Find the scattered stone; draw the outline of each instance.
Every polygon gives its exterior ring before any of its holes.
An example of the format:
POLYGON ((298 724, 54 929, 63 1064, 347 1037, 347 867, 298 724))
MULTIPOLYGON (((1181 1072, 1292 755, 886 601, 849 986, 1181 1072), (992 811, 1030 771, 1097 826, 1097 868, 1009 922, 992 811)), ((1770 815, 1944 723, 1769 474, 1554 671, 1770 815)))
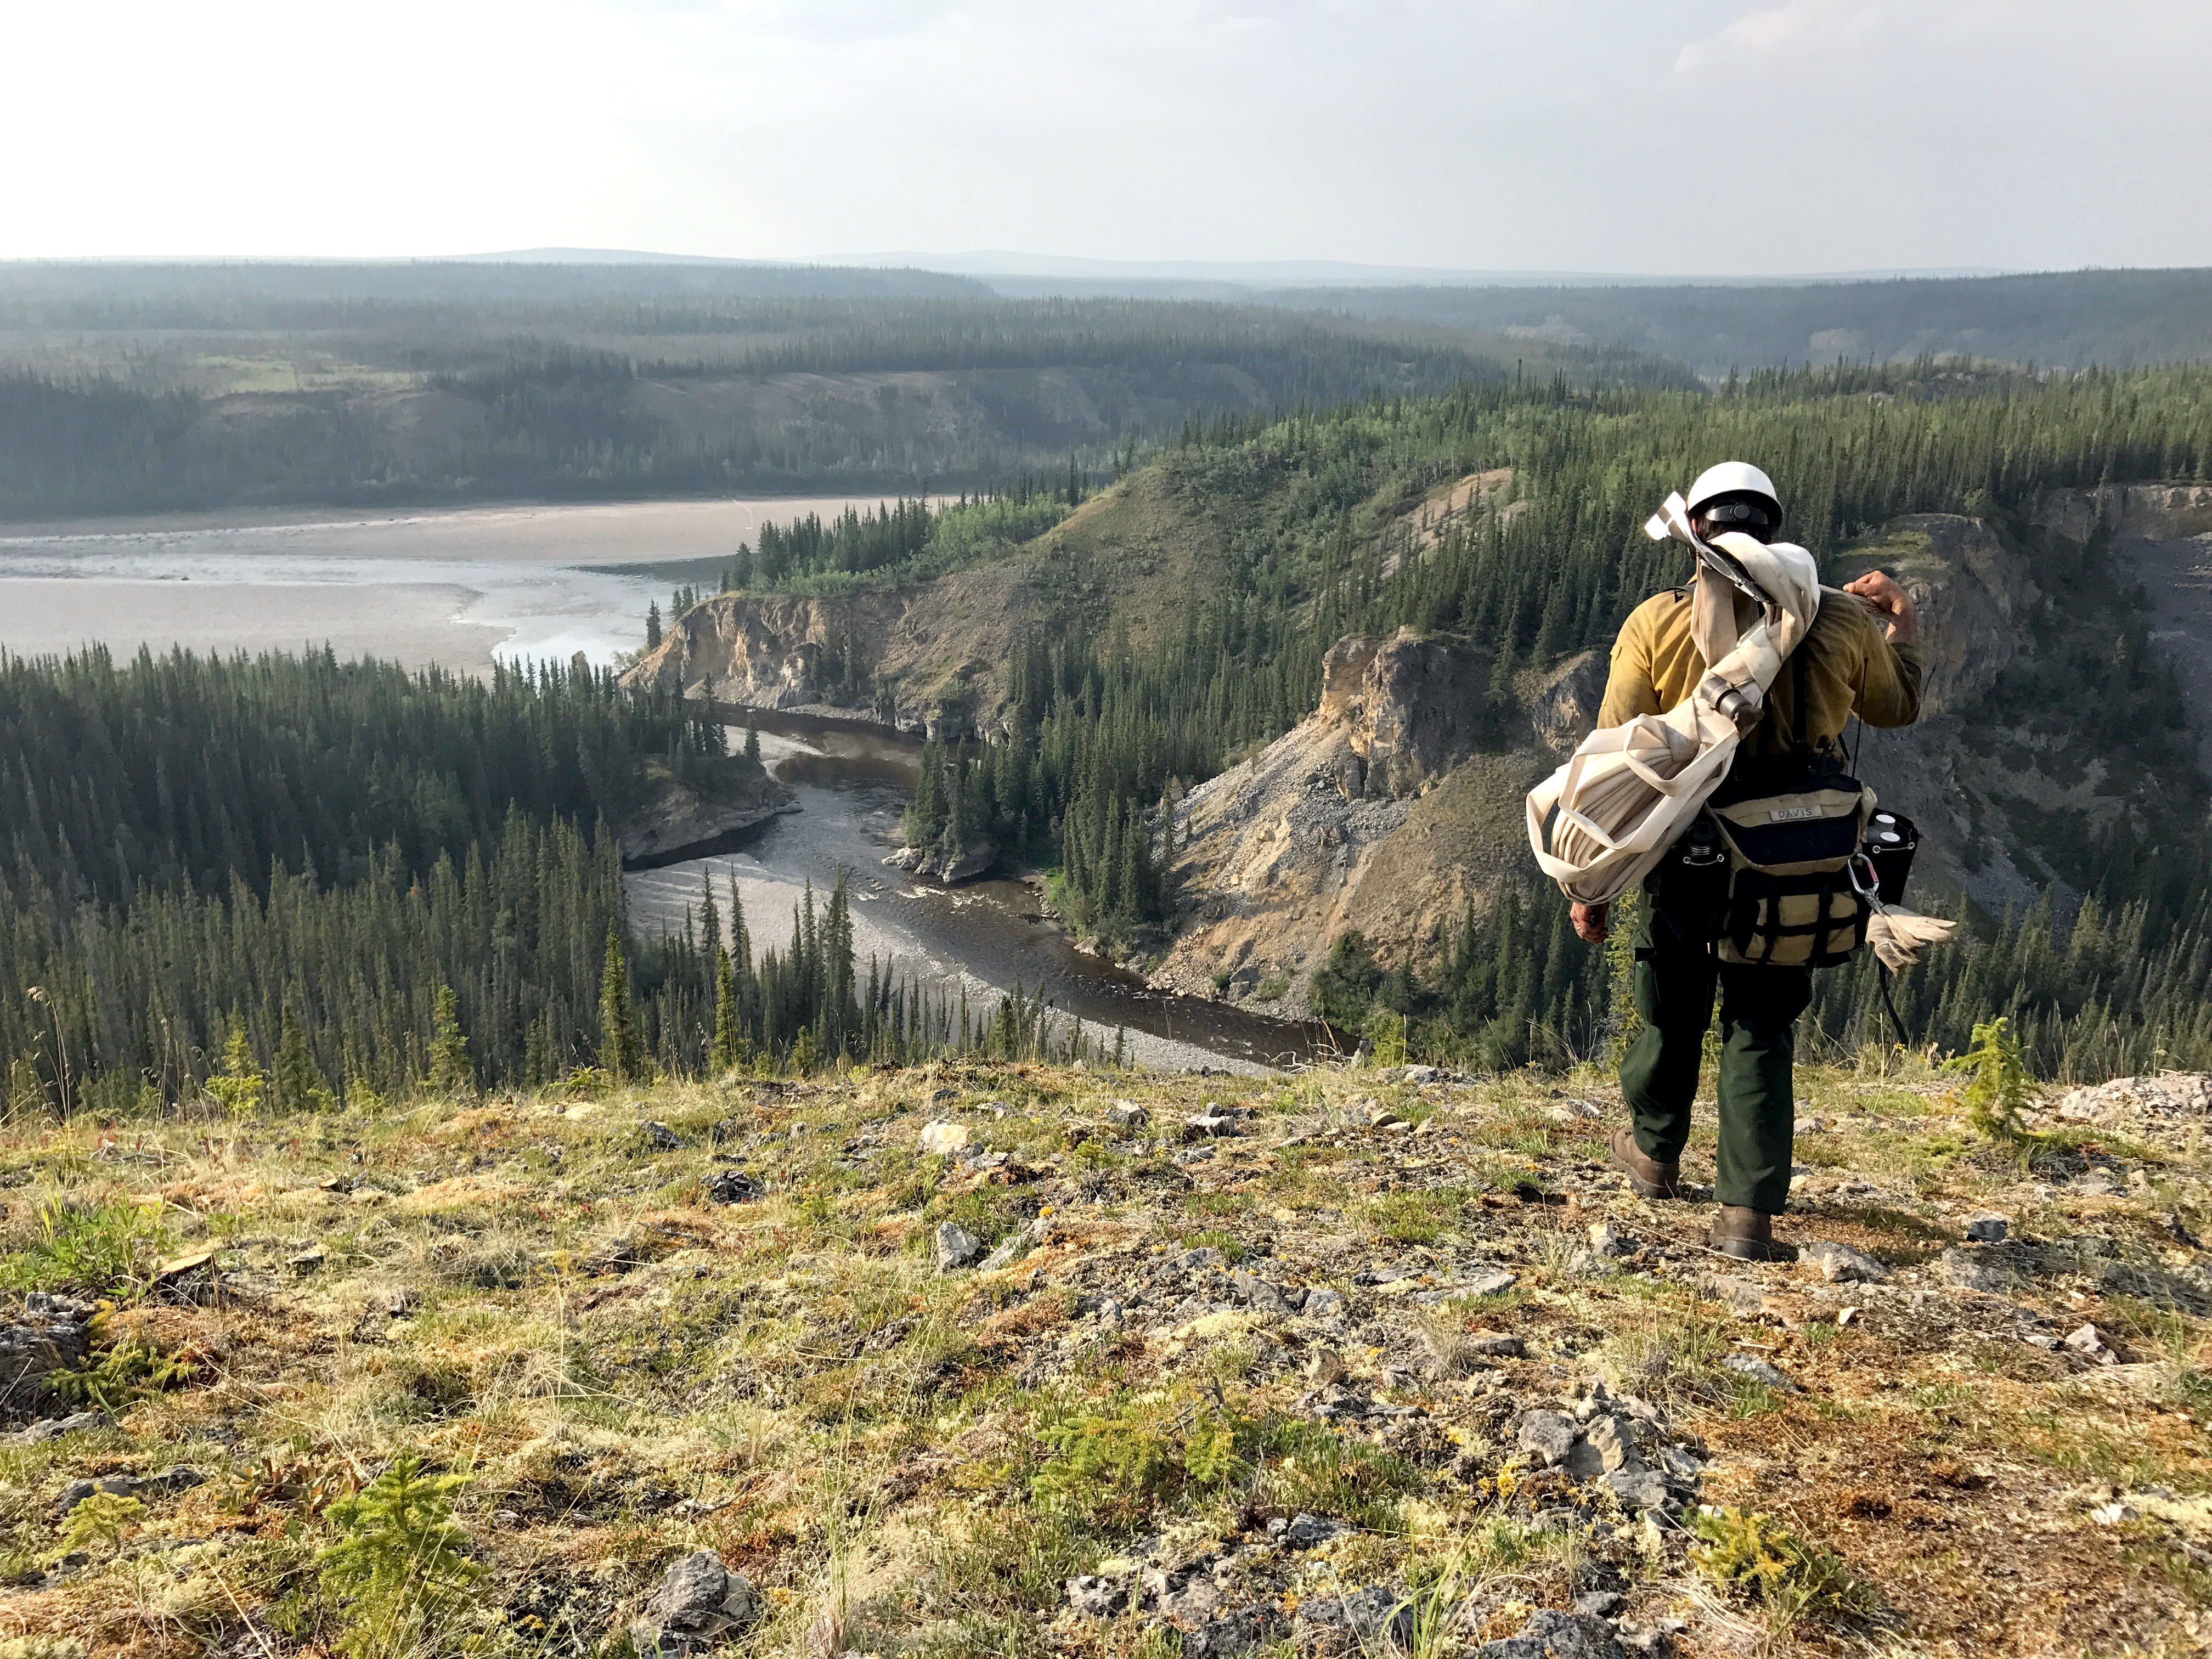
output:
POLYGON ((1239 1269, 1231 1274, 1231 1283, 1239 1297, 1257 1311, 1287 1316, 1290 1310, 1283 1293, 1278 1287, 1250 1273, 1239 1269))
POLYGON ((1286 1548, 1295 1551, 1308 1550, 1351 1533, 1354 1529, 1340 1521, 1301 1512, 1291 1519, 1283 1528, 1279 1540, 1286 1548))
POLYGON ((1953 1246, 1942 1251, 1936 1264, 1938 1274, 1944 1282, 1958 1288, 1983 1293, 2001 1294, 2013 1288, 2014 1276, 1990 1256, 1963 1246, 1953 1246))
POLYGON ((973 1138, 970 1130, 964 1125, 940 1120, 926 1124, 918 1134, 917 1149, 921 1155, 956 1156, 968 1148, 973 1138))
POLYGON ((1516 1444, 1550 1468, 1566 1462, 1577 1441, 1577 1428, 1572 1420, 1556 1413, 1534 1409, 1522 1414, 1516 1429, 1516 1444))
POLYGON ((1521 1630, 1511 1637, 1489 1642, 1475 1650, 1476 1659, 1626 1659, 1610 1625, 1601 1617, 1589 1613, 1540 1609, 1532 1613, 1521 1630))
POLYGON ((1673 1500, 1664 1476, 1654 1470, 1632 1471, 1625 1469, 1607 1474, 1602 1483, 1613 1492, 1625 1507, 1642 1510, 1665 1510, 1673 1500))
POLYGON ((1109 1122, 1123 1130, 1132 1130, 1143 1127, 1151 1121, 1151 1115, 1147 1109, 1137 1103, 1124 1099, 1116 1099, 1108 1107, 1106 1114, 1109 1122))
POLYGON ((1758 1315, 1764 1308, 1766 1293, 1763 1286, 1756 1282, 1735 1276, 1717 1273, 1706 1273, 1698 1279, 1698 1287, 1700 1295, 1728 1304, 1734 1313, 1746 1316, 1758 1315))
POLYGON ((949 1221, 939 1224, 934 1237, 934 1253, 938 1272, 945 1273, 965 1267, 975 1261, 984 1252, 982 1241, 957 1224, 949 1221))
POLYGON ((1602 1473, 1622 1471, 1639 1473, 1648 1467, 1636 1447, 1626 1419, 1614 1414, 1595 1417, 1583 1431, 1583 1443, 1596 1451, 1602 1473))
POLYGON ((2063 1339, 2064 1347, 2105 1364, 2118 1364, 2118 1357, 2094 1323, 2085 1323, 2063 1339))
POLYGON ((131 1498, 144 1494, 168 1494, 203 1485, 206 1477, 197 1470, 179 1466, 156 1476, 143 1478, 125 1474, 75 1480, 64 1487, 51 1511, 56 1520, 67 1516, 81 1502, 98 1493, 131 1498))
POLYGON ((638 1618, 631 1621, 628 1632, 638 1654, 660 1659, 708 1652, 726 1636, 740 1633, 751 1625, 758 1614, 758 1598, 744 1576, 729 1572, 719 1554, 704 1548, 682 1558, 672 1565, 638 1618))
POLYGON ((668 1125, 658 1121, 648 1121, 642 1125, 641 1133, 647 1145, 656 1151, 671 1152, 683 1149, 684 1142, 668 1125))
POLYGON ((1410 1650, 1417 1626, 1413 1606, 1382 1585, 1374 1585, 1345 1594, 1316 1596, 1299 1604, 1294 1636, 1302 1650, 1324 1632, 1339 1640, 1346 1634, 1363 1646, 1379 1639, 1401 1652, 1410 1650))
POLYGON ((1753 1355, 1738 1352, 1728 1355, 1719 1362, 1722 1368, 1744 1376, 1777 1391, 1793 1393, 1799 1391, 1797 1386, 1770 1362, 1753 1355))
POLYGON ((1013 1231, 980 1263, 979 1272, 999 1271, 1016 1263, 1042 1241, 1044 1229, 1041 1222, 1033 1221, 1013 1231))
POLYGON ((1304 1318, 1318 1320, 1339 1319, 1344 1316, 1346 1305, 1341 1293, 1327 1287, 1312 1287, 1307 1291, 1301 1311, 1304 1318))
POLYGON ((1991 1212, 1983 1212, 1969 1217, 1966 1224, 1966 1236, 1968 1240, 1978 1243, 1997 1243, 2004 1241, 2008 1237, 2009 1224, 2007 1217, 1991 1212))
POLYGON ((711 1173, 705 1177, 703 1184, 709 1201, 718 1206, 756 1201, 766 1195, 765 1183, 754 1176, 738 1170, 724 1170, 711 1173))
POLYGON ((1838 1241, 1818 1240, 1800 1247, 1799 1264, 1817 1269, 1825 1281, 1832 1283, 1882 1282, 1890 1279, 1890 1270, 1875 1258, 1838 1241))
POLYGON ((71 1433, 112 1426, 113 1419, 105 1412, 88 1411, 35 1422, 9 1438, 12 1443, 25 1446, 39 1445, 71 1433))
POLYGON ((1088 1575, 1070 1578, 1066 1584, 1066 1599, 1071 1610, 1080 1616, 1105 1619, 1118 1616, 1127 1606, 1131 1587, 1127 1579, 1088 1575))
POLYGON ((1593 1223, 1589 1229, 1589 1250, 1598 1257, 1623 1256, 1632 1253, 1637 1247, 1633 1240, 1608 1220, 1593 1223))

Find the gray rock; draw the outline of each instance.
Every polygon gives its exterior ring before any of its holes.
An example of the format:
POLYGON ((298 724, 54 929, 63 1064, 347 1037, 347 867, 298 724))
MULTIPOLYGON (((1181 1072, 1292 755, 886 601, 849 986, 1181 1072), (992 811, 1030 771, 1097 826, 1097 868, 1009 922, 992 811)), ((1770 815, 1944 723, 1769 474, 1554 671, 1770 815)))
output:
POLYGON ((1239 1297, 1256 1311, 1287 1316, 1290 1310, 1285 1297, 1278 1287, 1250 1273, 1241 1269, 1231 1273, 1231 1282, 1239 1297))
POLYGON ((52 1400, 46 1381, 51 1371, 81 1370, 91 1341, 92 1304, 71 1297, 58 1297, 44 1290, 35 1290, 22 1299, 22 1308, 13 1321, 0 1321, 0 1410, 32 1412, 52 1400))
POLYGON ((77 1504, 96 1493, 125 1497, 171 1493, 202 1485, 207 1478, 197 1470, 179 1466, 156 1476, 142 1478, 122 1474, 94 1480, 80 1479, 64 1486, 51 1511, 56 1519, 66 1516, 77 1504))
POLYGON ((641 1134, 648 1146, 657 1151, 674 1151, 682 1149, 684 1142, 669 1126, 658 1121, 648 1121, 642 1125, 641 1134))
POLYGON ((1344 1316, 1347 1306, 1340 1292, 1327 1287, 1311 1287, 1307 1290, 1301 1310, 1304 1317, 1318 1320, 1338 1319, 1344 1316))
POLYGON ((1385 1587, 1376 1584, 1339 1595, 1318 1595, 1300 1603, 1294 1638, 1325 1631, 1345 1633, 1363 1643, 1380 1638, 1402 1650, 1409 1647, 1415 1635, 1416 1618, 1413 1606, 1385 1587))
POLYGON ((758 1613, 758 1598, 744 1576, 729 1572, 718 1553, 702 1549, 682 1558, 672 1565, 638 1618, 631 1621, 628 1632, 639 1654, 661 1659, 708 1652, 726 1636, 741 1632, 753 1623, 758 1613))
POLYGON ((40 1444, 71 1433, 112 1426, 114 1420, 105 1412, 89 1411, 35 1422, 12 1437, 15 1443, 27 1446, 40 1444))
POLYGON ((1066 1584, 1066 1599, 1071 1610, 1079 1616, 1105 1619, 1118 1616, 1127 1606, 1131 1587, 1127 1579, 1085 1575, 1070 1578, 1066 1584))
POLYGON ((2064 1347, 2103 1364, 2110 1364, 2118 1363, 2118 1357, 2094 1323, 2084 1323, 2063 1339, 2064 1347))
POLYGON ((705 1177, 703 1184, 709 1201, 719 1206, 755 1201, 765 1195, 766 1184, 754 1176, 738 1170, 721 1170, 711 1173, 705 1177))
POLYGON ((1670 1495, 1665 1479, 1656 1471, 1631 1472, 1624 1468, 1602 1476, 1603 1484, 1613 1492, 1625 1507, 1643 1510, 1666 1510, 1670 1504, 1670 1495))
POLYGON ((1636 1447, 1626 1419, 1618 1415, 1608 1414, 1594 1419, 1583 1431, 1583 1443, 1597 1450, 1602 1472, 1640 1473, 1648 1466, 1636 1447))
POLYGON ((1825 1280, 1831 1283, 1881 1282, 1890 1278, 1890 1270, 1876 1259, 1839 1241, 1817 1240, 1800 1247, 1799 1264, 1816 1268, 1825 1280))
POLYGON ((1722 1368, 1744 1376, 1777 1391, 1794 1393, 1798 1391, 1797 1385, 1771 1363, 1756 1356, 1744 1353, 1731 1353, 1719 1362, 1722 1368))
POLYGON ((1280 1540, 1285 1547, 1294 1551, 1309 1549, 1350 1533, 1353 1528, 1336 1520, 1301 1512, 1293 1517, 1283 1528, 1280 1540))
POLYGON ((1966 1236, 1969 1241, 1979 1243, 1997 1243, 2004 1241, 2008 1237, 2009 1224, 2008 1218, 1993 1212, 1982 1212, 1970 1217, 1966 1224, 1966 1236))
POLYGON ((982 1241, 957 1224, 948 1221, 939 1224, 934 1237, 934 1251, 937 1267, 940 1273, 950 1272, 974 1262, 983 1251, 982 1241))
POLYGON ((1982 1293, 2002 1294, 2012 1289, 2015 1282, 2013 1275, 1996 1260, 1979 1251, 1962 1246, 1953 1246, 1944 1250, 1935 1263, 1938 1275, 1946 1283, 1958 1288, 1982 1293))
POLYGON ((1707 1273, 1699 1278, 1698 1287, 1700 1295, 1728 1304, 1733 1312, 1743 1316, 1757 1315, 1764 1306, 1765 1291, 1757 1282, 1735 1276, 1717 1273, 1707 1273))
POLYGON ((1183 1659, 1234 1659, 1289 1633, 1289 1622, 1279 1613, 1259 1603, 1220 1613, 1211 1621, 1183 1632, 1181 1650, 1183 1659))
POLYGON ((1549 1467, 1563 1463, 1571 1453, 1577 1436, 1574 1421, 1557 1413, 1536 1410, 1523 1413, 1516 1428, 1516 1444, 1549 1467))
POLYGON ((1477 1659, 1627 1659, 1609 1624, 1602 1618, 1587 1613, 1541 1609, 1533 1613, 1520 1631, 1510 1637, 1486 1643, 1475 1650, 1477 1659))

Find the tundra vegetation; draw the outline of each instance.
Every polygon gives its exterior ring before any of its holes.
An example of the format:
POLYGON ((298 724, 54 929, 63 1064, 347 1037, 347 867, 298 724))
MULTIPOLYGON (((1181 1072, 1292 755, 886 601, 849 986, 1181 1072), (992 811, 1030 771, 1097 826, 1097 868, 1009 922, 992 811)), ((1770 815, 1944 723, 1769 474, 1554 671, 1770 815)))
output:
MULTIPOLYGON (((2185 1652, 2212 1612, 2212 1468, 2203 1078, 2151 1079, 2020 1104, 2021 1141, 1978 1131, 1986 1090, 1875 1056, 1808 1074, 1791 1220, 1805 1262, 1745 1267, 1700 1249, 1702 1206, 1640 1202, 1602 1165, 1601 1137, 1622 1110, 1602 1076, 1338 1067, 1242 1084, 1000 1061, 822 1068, 805 1076, 431 1091, 290 1109, 202 1097, 157 1112, 15 1116, 0 1131, 9 1437, 0 1448, 0 1617, 12 1655, 125 1656, 780 1654, 1472 1654, 1531 1630, 1563 1652, 2185 1652)), ((1703 1109, 1689 1172, 1708 1168, 1711 1122, 1703 1109)), ((1964 1081, 2009 1088, 2001 1054, 1964 1081)))

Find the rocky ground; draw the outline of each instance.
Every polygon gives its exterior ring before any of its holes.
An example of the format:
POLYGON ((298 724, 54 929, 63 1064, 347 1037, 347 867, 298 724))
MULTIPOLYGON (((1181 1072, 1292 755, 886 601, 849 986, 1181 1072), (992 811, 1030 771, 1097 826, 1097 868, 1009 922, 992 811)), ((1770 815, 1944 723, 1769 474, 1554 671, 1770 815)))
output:
POLYGON ((1599 1080, 1344 1069, 1260 1079, 951 1066, 567 1097, 428 1103, 368 1118, 10 1125, 0 1136, 1 1655, 862 1654, 1595 1656, 1850 1651, 2012 1655, 2203 1652, 2212 1638, 2212 1491, 2204 1079, 2136 1080, 2050 1100, 2022 1149, 1980 1140, 1926 1074, 1810 1073, 1790 1236, 1801 1262, 1749 1267, 1702 1248, 1706 1205, 1638 1201, 1600 1160, 1619 1109, 1599 1080))

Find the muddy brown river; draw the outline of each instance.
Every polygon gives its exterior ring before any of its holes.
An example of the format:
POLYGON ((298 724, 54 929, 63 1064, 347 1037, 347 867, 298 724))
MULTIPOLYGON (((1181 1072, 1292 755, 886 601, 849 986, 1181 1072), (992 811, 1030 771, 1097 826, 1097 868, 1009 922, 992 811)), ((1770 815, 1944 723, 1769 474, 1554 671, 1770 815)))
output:
POLYGON ((1139 976, 1075 949, 1067 934, 1042 913, 1040 892, 1024 881, 988 879, 947 889, 884 866, 882 859, 898 846, 897 823, 914 786, 921 743, 880 726, 766 710, 757 714, 763 763, 796 793, 801 809, 740 834, 710 851, 626 877, 634 928, 680 930, 708 879, 721 906, 734 878, 757 948, 785 945, 806 883, 826 893, 841 866, 850 872, 856 948, 863 975, 871 953, 988 1013, 1017 984, 1033 996, 1041 986, 1052 1007, 1111 1050, 1117 1029, 1125 1031, 1131 1058, 1151 1066, 1257 1071, 1305 1060, 1330 1042, 1327 1029, 1268 1019, 1224 1005, 1153 991, 1139 976))

